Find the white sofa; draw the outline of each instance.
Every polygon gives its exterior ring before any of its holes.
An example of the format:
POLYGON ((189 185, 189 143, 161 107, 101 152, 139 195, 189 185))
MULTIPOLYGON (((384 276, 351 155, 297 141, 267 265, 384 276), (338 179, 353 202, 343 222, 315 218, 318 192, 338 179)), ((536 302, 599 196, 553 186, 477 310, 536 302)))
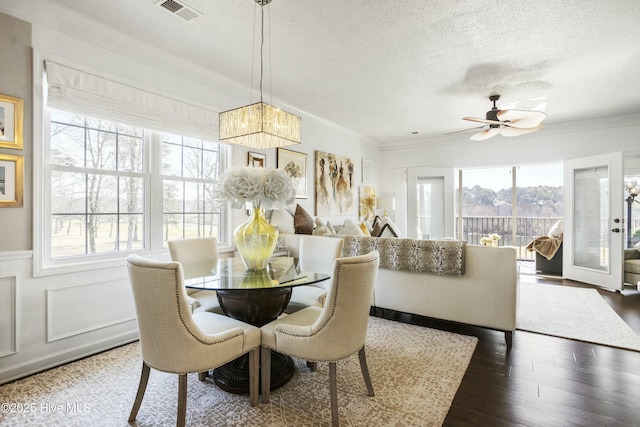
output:
MULTIPOLYGON (((507 348, 512 346, 512 334, 516 327, 519 280, 516 249, 512 247, 490 247, 463 244, 463 263, 464 270, 461 275, 449 274, 434 274, 423 272, 408 271, 403 269, 385 268, 383 259, 377 276, 372 304, 374 314, 387 309, 504 331, 507 348)), ((358 246, 364 251, 372 245, 389 238, 342 236, 345 241, 343 256, 354 256, 360 249, 354 251, 353 238, 366 243, 358 246)), ((283 240, 293 256, 297 256, 297 235, 282 235, 283 240)), ((399 255, 406 258, 406 254, 387 254, 387 256, 399 255)), ((423 241, 413 241, 417 245, 423 241)), ((413 239, 400 239, 409 241, 413 239)))

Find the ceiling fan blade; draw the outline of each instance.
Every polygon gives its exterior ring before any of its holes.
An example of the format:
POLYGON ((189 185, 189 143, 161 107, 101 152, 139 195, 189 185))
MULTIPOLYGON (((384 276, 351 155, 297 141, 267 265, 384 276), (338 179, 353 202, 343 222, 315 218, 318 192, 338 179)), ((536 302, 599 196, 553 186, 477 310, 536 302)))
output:
POLYGON ((542 122, 546 116, 546 113, 538 111, 526 110, 502 110, 497 113, 497 118, 502 121, 507 122, 510 127, 519 128, 534 128, 542 122))
POLYGON ((490 138, 500 133, 500 128, 491 128, 480 132, 473 135, 470 139, 476 141, 482 141, 490 138))
POLYGON ((500 130, 500 134, 507 137, 516 136, 532 133, 536 132, 544 128, 544 124, 540 123, 538 126, 530 128, 519 128, 515 127, 505 126, 500 130))
POLYGON ((482 123, 491 124, 497 124, 499 125, 504 124, 500 121, 497 121, 484 119, 471 117, 463 117, 463 120, 465 120, 482 123))
POLYGON ((461 133, 473 131, 478 129, 482 129, 486 127, 484 126, 478 126, 480 127, 475 127, 457 131, 455 131, 443 134, 444 135, 449 135, 461 133))

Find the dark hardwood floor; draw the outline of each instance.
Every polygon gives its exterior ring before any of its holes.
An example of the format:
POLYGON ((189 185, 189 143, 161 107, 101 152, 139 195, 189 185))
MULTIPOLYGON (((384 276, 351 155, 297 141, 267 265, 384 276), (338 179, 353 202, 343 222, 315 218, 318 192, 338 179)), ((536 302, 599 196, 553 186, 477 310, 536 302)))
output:
MULTIPOLYGON (((625 350, 521 331, 513 332, 513 348, 508 353, 502 332, 398 313, 384 313, 387 318, 478 337, 479 341, 467 371, 449 410, 444 426, 589 426, 640 426, 640 352, 625 350)), ((634 288, 628 288, 620 293, 598 290, 603 297, 634 331, 640 334, 640 293, 634 288)), ((530 276, 525 279, 561 286, 586 286, 576 282, 530 276)))

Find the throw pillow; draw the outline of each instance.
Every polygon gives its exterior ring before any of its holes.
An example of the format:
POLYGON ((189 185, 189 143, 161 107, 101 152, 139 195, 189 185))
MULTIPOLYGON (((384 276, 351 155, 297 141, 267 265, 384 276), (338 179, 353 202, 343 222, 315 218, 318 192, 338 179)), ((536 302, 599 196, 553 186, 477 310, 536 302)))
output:
POLYGON ((331 221, 327 221, 326 226, 330 234, 337 234, 335 229, 331 223, 329 222, 331 221))
POLYGON ((396 225, 388 218, 384 218, 376 224, 376 226, 370 235, 377 237, 400 237, 400 231, 396 225))
POLYGON ((329 231, 325 225, 321 225, 319 226, 314 228, 313 233, 313 235, 322 236, 328 236, 330 235, 329 231))
POLYGON ((383 228, 379 237, 399 237, 399 233, 397 229, 388 224, 384 224, 383 228))
POLYGON ((372 232, 375 227, 379 224, 382 219, 380 216, 376 215, 373 220, 370 227, 370 232, 372 232))
POLYGON ((276 209, 278 210, 273 210, 270 223, 278 228, 280 234, 295 234, 294 224, 294 220, 293 215, 290 214, 287 209, 276 209))
POLYGON ((329 231, 327 227, 323 224, 319 217, 315 217, 314 220, 314 224, 313 235, 317 235, 324 236, 329 235, 329 231))
POLYGON ((371 235, 369 230, 365 222, 361 222, 363 223, 360 223, 360 227, 364 236, 370 237, 371 235))
POLYGON ((352 220, 348 219, 346 220, 345 220, 344 224, 339 233, 345 235, 365 236, 361 229, 359 225, 355 224, 352 220))
POLYGON ((373 228, 371 232, 370 233, 372 237, 381 237, 379 236, 382 230, 382 227, 381 222, 378 222, 373 228))
POLYGON ((295 234, 305 234, 309 235, 313 234, 314 224, 313 218, 298 204, 295 211, 294 218, 294 224, 295 234))

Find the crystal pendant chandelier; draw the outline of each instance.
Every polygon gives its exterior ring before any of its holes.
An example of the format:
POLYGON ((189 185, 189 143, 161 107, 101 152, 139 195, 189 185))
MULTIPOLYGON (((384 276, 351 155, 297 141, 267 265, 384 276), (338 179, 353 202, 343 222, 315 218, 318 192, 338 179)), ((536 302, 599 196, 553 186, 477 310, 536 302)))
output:
POLYGON ((262 90, 263 74, 264 24, 264 6, 269 4, 273 0, 255 0, 257 4, 261 6, 261 35, 260 58, 260 102, 219 113, 219 140, 256 149, 262 149, 299 144, 301 140, 301 118, 264 102, 262 90))

